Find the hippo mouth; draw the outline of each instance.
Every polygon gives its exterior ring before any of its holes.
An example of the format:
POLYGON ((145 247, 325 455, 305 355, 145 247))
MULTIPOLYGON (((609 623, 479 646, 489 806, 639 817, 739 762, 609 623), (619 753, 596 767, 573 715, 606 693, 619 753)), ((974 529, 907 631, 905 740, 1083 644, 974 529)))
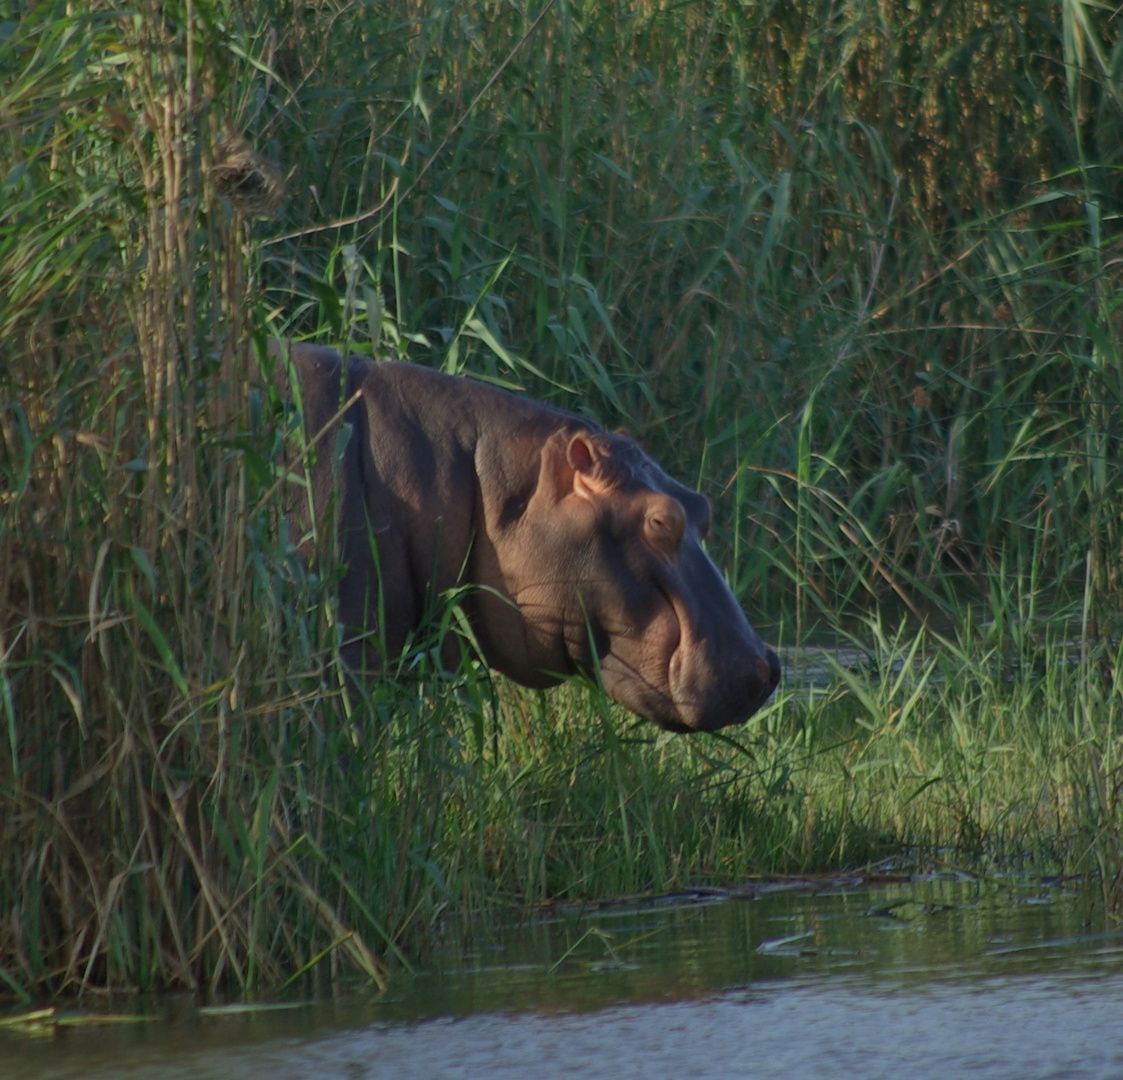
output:
POLYGON ((747 660, 747 666, 725 677, 712 672, 701 682, 691 675, 690 655, 681 652, 681 646, 676 648, 667 665, 665 686, 657 685, 613 650, 601 660, 602 677, 606 691, 613 700, 670 732, 681 733, 716 730, 745 722, 765 704, 780 680, 780 664, 777 655, 770 649, 747 660))

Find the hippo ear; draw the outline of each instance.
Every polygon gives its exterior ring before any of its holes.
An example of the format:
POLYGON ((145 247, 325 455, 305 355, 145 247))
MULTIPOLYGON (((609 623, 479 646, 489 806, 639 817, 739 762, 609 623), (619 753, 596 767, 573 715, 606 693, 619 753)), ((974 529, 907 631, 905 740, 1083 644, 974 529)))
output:
POLYGON ((567 461, 573 472, 572 489, 574 494, 589 499, 604 493, 609 487, 603 463, 606 448, 599 446, 591 432, 579 431, 573 435, 568 444, 566 452, 567 461))
POLYGON ((599 452, 589 437, 588 432, 577 432, 571 439, 567 447, 567 460, 570 466, 578 473, 589 474, 594 471, 599 457, 599 452))

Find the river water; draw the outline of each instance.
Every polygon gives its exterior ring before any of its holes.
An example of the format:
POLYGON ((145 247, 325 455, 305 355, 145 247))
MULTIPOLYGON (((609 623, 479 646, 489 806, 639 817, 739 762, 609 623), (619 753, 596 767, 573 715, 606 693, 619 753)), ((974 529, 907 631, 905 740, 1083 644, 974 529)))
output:
POLYGON ((1058 883, 975 879, 949 872, 924 877, 773 885, 580 911, 561 909, 522 925, 497 928, 466 953, 449 951, 428 974, 397 977, 384 995, 358 990, 330 1001, 277 1003, 284 1008, 204 1014, 185 998, 161 1002, 150 1021, 124 1026, 47 1028, 37 1036, 0 1027, 0 1080, 121 1077, 160 1080, 356 1080, 512 1077, 669 1078, 736 1076, 759 1078, 1046 1078, 1123 1077, 1123 928, 1107 920, 1093 895, 1058 883))

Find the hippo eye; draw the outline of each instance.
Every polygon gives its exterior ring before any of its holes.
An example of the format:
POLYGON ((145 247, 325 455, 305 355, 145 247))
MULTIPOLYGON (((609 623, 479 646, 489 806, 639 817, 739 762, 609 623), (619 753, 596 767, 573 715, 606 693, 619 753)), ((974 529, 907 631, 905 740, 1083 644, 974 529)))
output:
POLYGON ((681 505, 675 500, 669 497, 662 497, 649 509, 645 519, 644 528, 647 541, 660 552, 673 556, 679 551, 685 531, 686 516, 681 505))

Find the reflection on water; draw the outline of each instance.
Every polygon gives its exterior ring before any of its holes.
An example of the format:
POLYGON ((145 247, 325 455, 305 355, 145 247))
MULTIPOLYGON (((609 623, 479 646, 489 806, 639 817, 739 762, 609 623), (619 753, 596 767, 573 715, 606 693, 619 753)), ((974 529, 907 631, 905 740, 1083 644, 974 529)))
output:
POLYGON ((568 913, 497 933, 466 956, 448 957, 443 971, 397 980, 382 999, 363 993, 278 1012, 202 1017, 184 1000, 167 1004, 168 1017, 137 1030, 67 1030, 41 1042, 0 1030, 0 1077, 269 1078, 496 1077, 549 1076, 677 1078, 735 1073, 756 1077, 1123 1077, 1123 934, 1102 919, 1086 897, 1054 887, 983 884, 950 878, 819 890, 769 888, 749 898, 623 906, 584 915, 568 913))

